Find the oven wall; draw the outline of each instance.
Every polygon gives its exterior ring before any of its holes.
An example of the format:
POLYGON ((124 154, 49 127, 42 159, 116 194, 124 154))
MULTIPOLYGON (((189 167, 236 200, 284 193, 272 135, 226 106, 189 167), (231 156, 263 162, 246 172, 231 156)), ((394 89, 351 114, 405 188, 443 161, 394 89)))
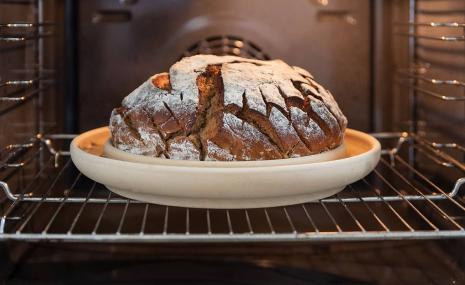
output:
POLYGON ((371 8, 369 0, 333 0, 324 5, 325 1, 296 0, 291 2, 284 0, 271 1, 255 0, 216 1, 212 0, 189 1, 183 0, 127 1, 99 0, 95 1, 79 1, 79 67, 78 126, 81 131, 107 124, 111 109, 120 104, 122 98, 153 74, 167 70, 190 46, 209 37, 227 35, 239 37, 252 42, 271 58, 280 58, 291 64, 303 67, 311 71, 318 81, 332 91, 349 120, 349 127, 369 131, 372 126, 371 113, 371 75, 370 26, 371 8))
MULTIPOLYGON (((26 80, 36 77, 35 66, 37 62, 37 45, 32 41, 27 42, 0 42, 0 97, 9 96, 16 97, 21 95, 30 90, 34 90, 38 86, 32 86, 31 88, 2 85, 9 81, 26 80)), ((38 115, 36 105, 38 100, 35 98, 24 103, 20 103, 0 102, 0 150, 5 146, 9 144, 22 143, 35 135, 38 131, 38 127, 35 121, 38 115)), ((0 23, 31 22, 35 21, 34 12, 34 7, 28 6, 21 6, 6 4, 2 4, 0 11, 0 23)), ((15 34, 21 31, 14 29, 0 28, 1 34, 15 34)))
POLYGON ((61 103, 62 97, 61 87, 63 82, 62 73, 62 32, 61 28, 62 14, 62 1, 56 0, 49 0, 44 6, 32 1, 17 4, 20 1, 0 1, 0 24, 29 23, 45 22, 53 25, 36 26, 25 28, 0 27, 0 34, 4 36, 21 37, 26 36, 28 40, 10 41, 0 41, 0 97, 28 98, 26 100, 10 101, 0 101, 0 159, 4 159, 2 151, 9 144, 21 144, 27 142, 39 133, 50 133, 62 131, 61 121, 62 113, 61 103), (33 84, 10 84, 18 81, 31 81, 33 84), (40 34, 47 34, 47 36, 36 36, 40 34))
MULTIPOLYGON (((465 96, 465 87, 436 85, 423 81, 408 80, 406 75, 398 71, 408 71, 430 79, 447 80, 458 80, 465 83, 465 41, 444 41, 410 37, 414 42, 413 54, 409 55, 409 37, 404 35, 410 32, 418 36, 440 37, 445 36, 464 36, 464 28, 431 27, 419 26, 409 31, 409 26, 397 24, 408 22, 409 1, 393 1, 392 11, 393 41, 393 76, 395 83, 393 90, 393 106, 392 115, 397 129, 408 129, 408 123, 411 119, 410 107, 412 102, 407 84, 416 85, 423 89, 447 96, 465 96)), ((453 141, 463 144, 465 143, 465 101, 452 102, 437 99, 420 92, 416 92, 418 112, 419 133, 435 139, 453 141)), ((441 22, 450 22, 465 23, 465 1, 445 0, 443 1, 417 1, 416 8, 416 21, 420 23, 441 22)))
MULTIPOLYGON (((416 50, 418 63, 431 66, 426 74, 433 78, 455 80, 465 82, 465 41, 452 42, 430 41, 423 39, 419 39, 416 50)), ((419 115, 420 119, 425 121, 429 131, 440 134, 444 132, 451 140, 459 142, 463 145, 465 142, 465 102, 448 102, 442 101, 426 96, 419 95, 419 115)), ((465 23, 465 1, 447 1, 440 3, 430 3, 422 1, 418 3, 417 12, 418 21, 423 22, 452 22, 465 23)), ((418 34, 436 36, 465 36, 465 30, 456 28, 432 29, 425 27, 419 27, 417 32, 418 34)), ((465 86, 460 87, 452 86, 453 87, 433 86, 427 83, 420 82, 420 87, 439 93, 450 96, 465 96, 465 86)))

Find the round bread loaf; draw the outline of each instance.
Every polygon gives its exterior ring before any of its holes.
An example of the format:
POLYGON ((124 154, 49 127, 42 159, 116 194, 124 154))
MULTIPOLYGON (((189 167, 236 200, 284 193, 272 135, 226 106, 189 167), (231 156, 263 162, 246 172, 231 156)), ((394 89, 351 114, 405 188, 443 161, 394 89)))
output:
POLYGON ((315 82, 311 74, 301 68, 288 65, 281 60, 263 61, 230 56, 198 55, 184 58, 170 67, 169 73, 156 74, 122 100, 122 106, 113 110, 110 120, 110 127, 113 145, 121 150, 136 154, 182 160, 217 160, 222 161, 245 160, 264 160, 306 156, 333 149, 342 143, 347 121, 330 92, 315 82))

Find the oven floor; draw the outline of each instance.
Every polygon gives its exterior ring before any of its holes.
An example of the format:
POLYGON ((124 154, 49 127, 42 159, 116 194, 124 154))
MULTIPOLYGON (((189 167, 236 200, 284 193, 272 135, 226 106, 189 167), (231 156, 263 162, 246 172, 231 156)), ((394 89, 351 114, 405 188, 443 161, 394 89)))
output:
POLYGON ((401 241, 393 242, 338 243, 328 244, 219 244, 213 245, 191 244, 132 245, 120 244, 37 244, 13 243, 4 246, 2 257, 0 271, 5 284, 21 284, 28 283, 55 284, 71 283, 88 284, 116 283, 125 284, 259 284, 442 284, 465 284, 465 260, 459 249, 464 249, 463 241, 401 241))

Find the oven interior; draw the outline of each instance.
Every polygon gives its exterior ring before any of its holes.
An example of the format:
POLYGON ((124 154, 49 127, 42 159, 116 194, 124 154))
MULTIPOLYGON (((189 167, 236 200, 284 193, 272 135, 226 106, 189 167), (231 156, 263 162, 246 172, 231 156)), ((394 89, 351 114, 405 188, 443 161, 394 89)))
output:
POLYGON ((298 284, 465 284, 464 242, 465 226, 465 2, 452 0, 367 0, 223 1, 113 0, 83 1, 61 0, 0 0, 0 240, 1 278, 11 282, 65 282, 69 281, 142 283, 155 280, 174 283, 298 284), (120 197, 78 172, 69 158, 69 143, 75 134, 107 124, 110 112, 133 89, 151 75, 165 70, 181 57, 200 53, 236 55, 260 59, 281 59, 310 70, 317 80, 330 89, 349 120, 349 127, 371 133, 382 142, 383 155, 375 171, 338 194, 315 202, 276 208, 229 210, 179 208, 144 203, 120 197))

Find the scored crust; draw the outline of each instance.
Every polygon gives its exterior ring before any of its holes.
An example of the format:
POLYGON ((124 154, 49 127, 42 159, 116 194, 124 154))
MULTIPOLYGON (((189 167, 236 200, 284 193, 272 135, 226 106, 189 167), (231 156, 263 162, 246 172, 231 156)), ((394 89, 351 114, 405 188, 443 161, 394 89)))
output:
POLYGON ((195 160, 263 160, 305 156, 333 149, 341 144, 347 121, 330 92, 314 81, 313 76, 302 68, 289 66, 281 60, 263 61, 230 56, 198 55, 182 59, 171 67, 168 73, 156 74, 126 97, 122 101, 122 106, 113 110, 110 120, 110 129, 114 146, 121 150, 136 154, 174 159, 195 160))

